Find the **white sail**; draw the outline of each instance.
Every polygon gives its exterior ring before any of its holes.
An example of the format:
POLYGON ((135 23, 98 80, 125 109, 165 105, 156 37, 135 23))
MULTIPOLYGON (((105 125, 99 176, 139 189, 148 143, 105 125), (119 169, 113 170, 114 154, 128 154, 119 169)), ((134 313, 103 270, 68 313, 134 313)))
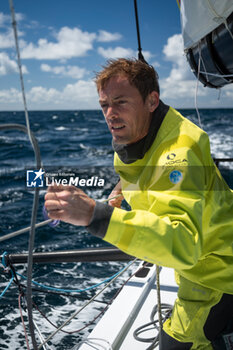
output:
POLYGON ((181 0, 181 16, 182 32, 185 50, 191 48, 197 44, 201 38, 205 37, 209 33, 211 32, 226 20, 226 19, 233 11, 233 0, 181 0))

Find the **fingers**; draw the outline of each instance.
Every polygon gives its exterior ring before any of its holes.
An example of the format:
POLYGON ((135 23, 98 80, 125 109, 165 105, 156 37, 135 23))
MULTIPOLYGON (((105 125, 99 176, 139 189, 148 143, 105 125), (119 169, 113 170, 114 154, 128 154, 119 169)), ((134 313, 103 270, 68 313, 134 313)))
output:
POLYGON ((86 226, 90 223, 94 210, 95 205, 95 201, 89 197, 80 189, 74 186, 52 185, 49 189, 45 196, 45 207, 48 212, 49 218, 53 219, 57 219, 76 225, 86 226))
POLYGON ((114 193, 113 192, 110 194, 109 198, 116 197, 114 198, 109 200, 108 203, 110 206, 114 207, 121 208, 121 204, 124 198, 122 194, 120 193, 119 193, 116 195, 116 192, 115 190, 114 193), (115 194, 114 196, 113 194, 115 194))
POLYGON ((62 210, 52 210, 48 212, 48 216, 50 219, 57 220, 63 220, 63 219, 65 215, 65 211, 61 209, 62 210))
POLYGON ((45 203, 45 207, 48 212, 52 211, 53 210, 58 210, 63 208, 64 205, 65 207, 65 202, 60 201, 56 200, 47 200, 45 203))
MULTIPOLYGON (((62 191, 64 190, 64 186, 62 185, 50 185, 52 186, 48 186, 47 192, 57 192, 62 191)), ((66 187, 68 187, 67 185, 66 187)))
POLYGON ((73 186, 54 185, 50 187, 49 187, 47 192, 45 196, 45 200, 62 199, 66 200, 68 198, 72 195, 70 194, 78 193, 82 194, 83 192, 83 191, 73 186))

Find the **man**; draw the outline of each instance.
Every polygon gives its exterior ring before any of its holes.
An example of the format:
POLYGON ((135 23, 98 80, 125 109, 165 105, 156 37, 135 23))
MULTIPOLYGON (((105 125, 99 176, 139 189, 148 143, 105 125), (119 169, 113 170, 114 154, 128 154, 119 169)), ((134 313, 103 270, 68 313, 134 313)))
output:
POLYGON ((100 237, 131 255, 158 265, 173 267, 176 272, 177 282, 179 286, 178 297, 174 306, 172 315, 163 326, 160 350, 189 349, 232 349, 226 345, 230 338, 222 338, 221 333, 232 333, 233 305, 233 194, 224 181, 214 164, 210 154, 209 139, 205 132, 180 115, 177 111, 160 101, 158 81, 154 68, 138 60, 119 59, 110 61, 96 77, 96 83, 102 110, 113 140, 115 170, 120 176, 120 180, 110 196, 119 195, 107 204, 96 202, 79 189, 74 187, 51 187, 45 197, 45 204, 51 219, 60 219, 71 224, 86 226, 91 233, 100 237), (123 197, 130 205, 132 210, 126 211, 120 208, 123 197))

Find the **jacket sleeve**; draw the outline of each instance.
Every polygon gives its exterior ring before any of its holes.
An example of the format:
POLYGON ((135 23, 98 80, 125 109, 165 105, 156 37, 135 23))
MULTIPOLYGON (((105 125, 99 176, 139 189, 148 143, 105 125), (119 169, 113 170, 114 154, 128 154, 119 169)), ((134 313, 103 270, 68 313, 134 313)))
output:
POLYGON ((179 165, 175 164, 155 167, 146 186, 147 190, 135 190, 131 188, 131 193, 127 195, 133 201, 130 203, 132 210, 130 211, 114 208, 104 240, 116 246, 128 254, 153 263, 181 270, 193 267, 201 256, 203 236, 203 213, 205 205, 206 188, 208 187, 206 179, 206 174, 210 172, 210 166, 203 166, 202 157, 189 149, 183 150, 173 149, 174 153, 185 153, 183 160, 179 165), (143 207, 149 209, 144 211, 143 207), (144 207, 141 203, 145 203, 144 207))

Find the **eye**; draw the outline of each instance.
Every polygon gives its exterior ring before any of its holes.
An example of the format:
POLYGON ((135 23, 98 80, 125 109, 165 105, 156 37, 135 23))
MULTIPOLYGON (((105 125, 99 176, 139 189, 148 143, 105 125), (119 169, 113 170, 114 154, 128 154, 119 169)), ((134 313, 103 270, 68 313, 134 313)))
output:
POLYGON ((122 104, 121 105, 126 103, 128 101, 124 100, 120 100, 119 99, 118 104, 122 104))
POLYGON ((103 109, 106 109, 108 105, 104 103, 105 104, 101 104, 101 108, 103 109))

